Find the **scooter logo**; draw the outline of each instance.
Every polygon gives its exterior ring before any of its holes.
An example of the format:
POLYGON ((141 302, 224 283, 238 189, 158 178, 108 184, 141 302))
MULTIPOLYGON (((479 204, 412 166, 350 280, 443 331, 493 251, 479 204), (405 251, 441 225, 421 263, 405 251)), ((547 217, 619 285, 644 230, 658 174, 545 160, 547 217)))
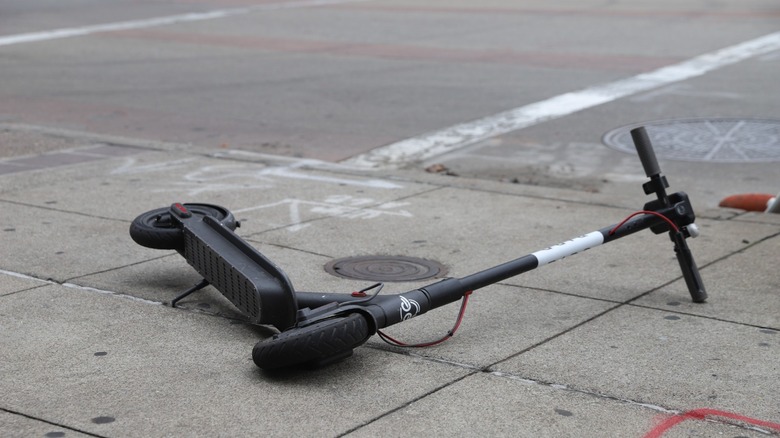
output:
POLYGON ((408 299, 402 296, 400 298, 401 302, 400 311, 401 320, 405 320, 410 319, 420 313, 420 307, 419 303, 412 299, 408 299))

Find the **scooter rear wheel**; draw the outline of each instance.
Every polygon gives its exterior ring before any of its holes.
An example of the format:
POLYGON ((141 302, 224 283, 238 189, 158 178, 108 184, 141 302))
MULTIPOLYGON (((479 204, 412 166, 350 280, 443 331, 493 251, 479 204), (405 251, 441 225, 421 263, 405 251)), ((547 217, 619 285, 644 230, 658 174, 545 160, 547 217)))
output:
POLYGON ((365 342, 370 336, 368 322, 365 316, 359 313, 353 313, 346 316, 334 317, 304 327, 291 329, 275 335, 271 338, 258 342, 253 349, 253 360, 258 367, 265 370, 272 370, 289 367, 301 366, 318 367, 343 359, 352 355, 353 348, 357 347, 365 342))
MULTIPOLYGON (((183 232, 178 223, 172 216, 169 207, 165 207, 149 211, 140 215, 133 220, 130 227, 130 236, 137 243, 142 246, 155 249, 174 250, 183 250, 184 240, 183 232)), ((226 209, 217 205, 192 203, 194 204, 183 204, 193 215, 212 216, 233 231, 237 227, 237 223, 232 213, 226 209)))

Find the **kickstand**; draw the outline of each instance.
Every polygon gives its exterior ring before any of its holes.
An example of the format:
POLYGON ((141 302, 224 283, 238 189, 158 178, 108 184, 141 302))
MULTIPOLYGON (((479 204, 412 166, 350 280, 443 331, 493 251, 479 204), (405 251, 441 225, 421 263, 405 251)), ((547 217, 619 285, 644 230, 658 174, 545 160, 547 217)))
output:
POLYGON ((197 291, 202 289, 209 285, 208 280, 204 279, 199 282, 199 283, 195 285, 178 296, 171 301, 171 307, 175 308, 177 303, 182 299, 197 291))

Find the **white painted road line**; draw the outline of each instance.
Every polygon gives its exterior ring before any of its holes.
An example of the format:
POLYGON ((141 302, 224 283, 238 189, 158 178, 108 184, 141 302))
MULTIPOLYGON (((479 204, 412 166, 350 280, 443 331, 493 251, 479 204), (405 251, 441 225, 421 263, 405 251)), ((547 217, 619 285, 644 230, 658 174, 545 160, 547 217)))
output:
POLYGON ((0 46, 6 46, 25 43, 45 41, 93 34, 98 33, 146 28, 188 22, 208 20, 249 13, 256 11, 290 9, 323 6, 337 4, 363 2, 372 0, 303 0, 290 2, 266 4, 248 7, 216 10, 212 11, 176 15, 146 19, 111 23, 80 27, 60 29, 4 36, 0 36, 0 46))
POLYGON ((460 124, 437 131, 384 146, 343 161, 342 164, 371 169, 398 168, 458 150, 480 141, 574 113, 625 97, 695 77, 744 60, 780 49, 780 32, 777 32, 649 72, 615 82, 589 87, 579 91, 571 92, 476 120, 460 124))
POLYGON ((231 15, 244 14, 250 11, 247 7, 238 9, 229 9, 198 13, 192 13, 163 17, 95 25, 73 28, 66 28, 48 31, 27 33, 0 37, 0 46, 5 46, 26 43, 59 39, 86 35, 105 32, 118 31, 152 27, 185 22, 206 20, 224 17, 231 15))

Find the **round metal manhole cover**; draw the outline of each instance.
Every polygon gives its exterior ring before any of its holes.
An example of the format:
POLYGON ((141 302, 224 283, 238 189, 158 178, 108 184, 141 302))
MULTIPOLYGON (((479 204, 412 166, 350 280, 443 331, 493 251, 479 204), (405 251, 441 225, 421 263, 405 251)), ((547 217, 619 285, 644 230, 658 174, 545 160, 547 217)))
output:
POLYGON ((780 161, 780 120, 742 119, 718 118, 720 119, 685 119, 651 122, 640 125, 633 125, 615 129, 604 135, 603 142, 611 148, 632 154, 636 153, 630 133, 631 129, 640 126, 646 127, 657 157, 671 160, 725 163, 752 163, 780 161))
POLYGON ((383 282, 392 282, 413 281, 446 276, 447 268, 437 262, 426 259, 401 256, 361 256, 359 257, 351 257, 334 260, 325 265, 325 269, 328 273, 345 278, 383 282))

